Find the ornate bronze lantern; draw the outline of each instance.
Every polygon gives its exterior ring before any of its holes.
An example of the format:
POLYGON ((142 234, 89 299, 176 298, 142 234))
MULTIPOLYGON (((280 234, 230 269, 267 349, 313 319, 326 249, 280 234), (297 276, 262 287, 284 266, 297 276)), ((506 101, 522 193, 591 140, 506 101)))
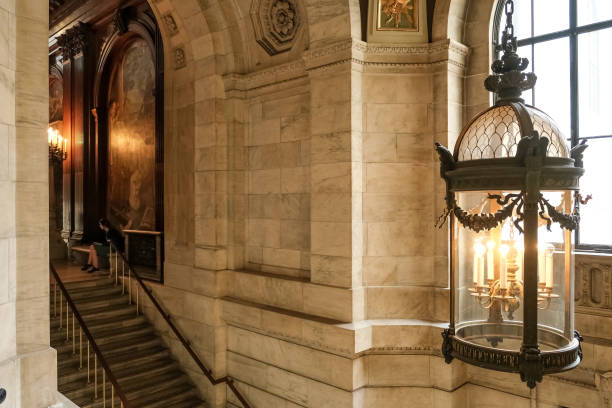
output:
POLYGON ((573 291, 574 269, 572 232, 578 224, 579 180, 583 173, 582 154, 587 145, 579 145, 570 151, 563 136, 551 118, 539 109, 525 104, 520 93, 535 86, 536 76, 532 73, 524 73, 529 61, 517 55, 517 43, 512 24, 513 2, 508 0, 506 7, 507 21, 500 48, 504 55, 492 64, 493 74, 484 81, 486 89, 497 94, 496 104, 473 119, 462 132, 452 153, 436 142, 441 164, 441 176, 446 182, 446 210, 438 224, 449 218, 450 240, 450 326, 444 332, 442 350, 448 364, 454 357, 470 364, 499 371, 518 372, 532 389, 545 375, 575 368, 582 359, 581 339, 573 327, 573 291))

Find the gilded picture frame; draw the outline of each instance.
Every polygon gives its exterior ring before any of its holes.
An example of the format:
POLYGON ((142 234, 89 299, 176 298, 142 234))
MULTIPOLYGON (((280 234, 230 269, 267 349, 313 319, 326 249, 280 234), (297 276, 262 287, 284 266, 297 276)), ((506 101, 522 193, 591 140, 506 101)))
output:
POLYGON ((369 0, 367 41, 377 43, 424 43, 428 41, 427 32, 427 0, 369 0))
POLYGON ((420 20, 418 12, 420 0, 379 0, 378 4, 376 20, 376 29, 379 31, 399 31, 418 32, 420 20))

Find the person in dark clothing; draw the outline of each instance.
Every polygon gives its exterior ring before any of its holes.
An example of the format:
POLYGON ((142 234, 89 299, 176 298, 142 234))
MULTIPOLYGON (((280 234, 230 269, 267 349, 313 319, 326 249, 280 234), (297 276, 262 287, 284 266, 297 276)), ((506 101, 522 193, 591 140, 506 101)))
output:
POLYGON ((99 270, 99 259, 108 256, 109 252, 109 247, 111 243, 116 250, 123 252, 125 247, 124 239, 120 231, 113 227, 111 223, 105 218, 101 218, 98 222, 98 227, 105 232, 106 243, 95 243, 89 246, 89 255, 87 263, 80 269, 87 270, 88 273, 92 273, 99 270))

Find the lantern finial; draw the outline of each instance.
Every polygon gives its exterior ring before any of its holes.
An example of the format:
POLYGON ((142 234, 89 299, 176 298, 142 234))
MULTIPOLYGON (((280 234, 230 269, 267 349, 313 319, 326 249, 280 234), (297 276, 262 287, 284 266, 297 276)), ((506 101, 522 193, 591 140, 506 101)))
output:
POLYGON ((528 67, 530 61, 526 58, 522 58, 516 53, 517 49, 517 39, 514 33, 514 27, 512 21, 512 16, 514 12, 514 5, 513 0, 507 0, 505 5, 506 25, 502 35, 502 40, 501 44, 497 46, 496 51, 503 51, 503 55, 492 63, 491 68, 494 73, 486 78, 485 83, 485 88, 489 91, 497 94, 499 98, 498 101, 523 101, 520 97, 523 91, 533 88, 536 82, 537 78, 535 74, 531 72, 524 73, 523 71, 528 67))

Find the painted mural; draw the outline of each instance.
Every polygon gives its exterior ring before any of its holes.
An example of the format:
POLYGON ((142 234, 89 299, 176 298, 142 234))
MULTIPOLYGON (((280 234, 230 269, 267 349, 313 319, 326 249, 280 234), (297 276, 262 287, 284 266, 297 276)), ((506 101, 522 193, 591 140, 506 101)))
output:
POLYGON ((49 87, 49 123, 53 123, 62 120, 63 116, 63 85, 61 81, 55 78, 50 80, 49 87))
POLYGON ((418 31, 419 25, 419 14, 418 10, 419 4, 419 0, 378 0, 379 2, 377 28, 379 30, 392 31, 418 31))
POLYGON ((155 230, 155 97, 154 93, 155 83, 155 68, 152 52, 143 40, 136 40, 129 46, 111 78, 108 105, 109 140, 108 169, 108 199, 107 216, 114 225, 123 229, 155 230))

